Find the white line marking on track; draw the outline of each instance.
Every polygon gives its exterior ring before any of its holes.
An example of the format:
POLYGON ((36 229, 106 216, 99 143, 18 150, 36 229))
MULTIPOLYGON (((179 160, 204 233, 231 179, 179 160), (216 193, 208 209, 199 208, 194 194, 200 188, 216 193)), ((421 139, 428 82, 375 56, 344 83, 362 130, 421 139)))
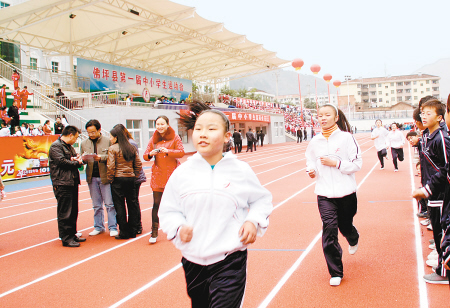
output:
POLYGON ((147 289, 163 279, 177 270, 183 266, 180 262, 179 264, 150 282, 137 290, 111 306, 108 308, 114 308, 119 307, 119 306, 147 289))
MULTIPOLYGON (((258 307, 259 308, 263 308, 267 307, 282 287, 292 275, 299 266, 300 264, 306 257, 312 249, 319 239, 323 231, 320 231, 309 245, 305 252, 303 252, 297 260, 285 274, 282 278, 258 307)), ((372 168, 362 180, 357 187, 357 191, 373 171, 378 164, 377 161, 372 168)))
MULTIPOLYGON (((424 262, 422 254, 423 253, 421 240, 422 238, 420 227, 419 220, 417 216, 417 205, 416 200, 412 197, 413 215, 414 223, 415 245, 417 265, 417 274, 419 290, 419 294, 420 308, 427 308, 429 307, 428 303, 426 283, 423 278, 424 274, 424 262)), ((410 171, 411 187, 412 191, 415 190, 414 177, 412 166, 411 148, 408 147, 409 152, 410 166, 410 171)))

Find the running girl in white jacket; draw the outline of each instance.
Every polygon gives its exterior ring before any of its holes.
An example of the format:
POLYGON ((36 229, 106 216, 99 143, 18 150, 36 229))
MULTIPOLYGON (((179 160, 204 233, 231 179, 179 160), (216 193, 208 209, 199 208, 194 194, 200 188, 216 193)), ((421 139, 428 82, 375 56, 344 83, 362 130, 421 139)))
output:
POLYGON ((307 173, 312 178, 317 178, 315 192, 318 196, 318 206, 323 224, 322 242, 323 250, 330 275, 330 285, 335 286, 339 285, 343 276, 342 250, 338 240, 338 229, 349 243, 349 254, 357 253, 359 235, 353 224, 353 218, 357 211, 356 183, 354 173, 360 170, 362 163, 360 148, 353 136, 349 133, 351 128, 343 112, 333 105, 327 104, 319 108, 318 117, 323 132, 314 137, 310 142, 305 153, 307 161, 307 173))
POLYGON ((241 307, 245 289, 246 280, 247 246, 255 241, 257 235, 262 236, 268 227, 268 218, 272 211, 272 194, 261 185, 255 174, 247 163, 240 161, 231 152, 223 153, 223 146, 230 138, 230 123, 226 115, 216 110, 201 110, 210 108, 201 103, 192 105, 190 114, 181 115, 181 121, 187 129, 193 129, 192 138, 197 152, 173 172, 165 188, 160 207, 159 214, 162 229, 182 253, 182 260, 188 292, 193 307, 241 307))

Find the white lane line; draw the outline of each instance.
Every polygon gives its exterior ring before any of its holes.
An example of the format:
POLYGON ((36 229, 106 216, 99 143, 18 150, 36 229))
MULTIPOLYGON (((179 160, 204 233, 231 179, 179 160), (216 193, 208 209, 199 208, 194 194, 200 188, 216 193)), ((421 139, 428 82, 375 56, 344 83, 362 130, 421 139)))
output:
MULTIPOLYGON (((289 269, 282 278, 258 307, 259 308, 264 308, 268 306, 273 299, 292 275, 298 268, 303 260, 304 260, 320 238, 323 231, 320 231, 309 245, 305 252, 303 252, 293 265, 289 269)), ((368 177, 378 165, 378 161, 375 164, 359 184, 357 187, 357 191, 368 177)))
MULTIPOLYGON (((19 253, 30 249, 44 245, 60 239, 58 238, 56 238, 51 240, 37 244, 23 248, 24 249, 17 250, 0 256, 0 259, 5 257, 19 253)), ((91 226, 84 229, 78 230, 79 231, 84 231, 94 228, 91 226)), ((150 207, 142 210, 140 211, 143 212, 149 210, 150 210, 154 207, 150 207)), ((107 222, 108 221, 104 222, 107 223, 107 222)), ((92 210, 91 208, 90 210, 92 210)), ((56 220, 55 218, 54 220, 56 220)))
POLYGON ((277 169, 291 164, 300 162, 301 161, 306 159, 307 158, 302 158, 304 159, 297 160, 286 164, 280 165, 271 169, 266 170, 258 173, 255 174, 257 175, 261 174, 277 169))
MULTIPOLYGON (((34 224, 23 227, 16 229, 8 231, 1 233, 0 232, 0 236, 3 235, 11 233, 25 229, 36 226, 42 224, 54 221, 55 220, 57 220, 57 218, 53 218, 55 219, 52 219, 34 224)), ((154 193, 149 193, 151 194, 141 195, 140 194, 139 198, 146 197, 146 196, 150 196, 154 193)), ((86 212, 92 210, 92 208, 91 208, 84 210, 78 212, 80 213, 86 212)), ((143 210, 142 210, 140 211, 145 211, 143 210)))
POLYGON ((174 267, 168 271, 167 271, 147 284, 137 290, 121 300, 110 306, 110 308, 114 308, 118 307, 122 304, 149 288, 155 284, 168 276, 183 266, 180 262, 179 264, 174 267))
POLYGON ((22 289, 51 277, 68 270, 81 264, 110 252, 120 248, 126 245, 128 245, 151 234, 151 232, 147 232, 149 233, 143 234, 133 239, 130 239, 123 243, 101 252, 79 261, 46 275, 38 278, 28 283, 19 286, 1 294, 0 295, 0 299, 6 296, 22 289))
POLYGON ((303 168, 301 169, 291 173, 279 178, 267 183, 261 186, 263 186, 263 187, 278 181, 285 178, 297 173, 301 171, 306 169, 307 168, 303 168))
MULTIPOLYGON (((417 204, 414 198, 412 198, 413 214, 414 223, 415 245, 417 265, 417 276, 418 280, 419 294, 420 308, 427 308, 429 307, 427 295, 427 290, 426 283, 423 278, 424 274, 424 262, 422 254, 423 253, 421 240, 422 240, 421 230, 418 217, 417 216, 417 204)), ((409 163, 410 170, 411 188, 413 192, 415 190, 414 177, 412 166, 413 162, 411 154, 411 150, 408 146, 409 153, 410 165, 409 163)))

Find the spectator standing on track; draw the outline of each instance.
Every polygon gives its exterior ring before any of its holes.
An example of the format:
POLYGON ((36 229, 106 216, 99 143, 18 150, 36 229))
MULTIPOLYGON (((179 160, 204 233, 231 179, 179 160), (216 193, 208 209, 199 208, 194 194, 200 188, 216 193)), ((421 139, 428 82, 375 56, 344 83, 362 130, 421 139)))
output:
POLYGON ((393 123, 391 126, 392 131, 388 134, 387 138, 387 142, 391 149, 391 153, 394 166, 394 172, 398 172, 398 164, 397 160, 402 161, 404 160, 404 155, 403 146, 405 142, 405 138, 403 134, 398 128, 397 123, 393 123))
MULTIPOLYGON (((142 168, 139 175, 136 179, 135 184, 136 197, 138 208, 138 223, 137 228, 135 231, 136 234, 142 234, 143 229, 142 224, 141 215, 141 211, 139 199, 140 188, 142 184, 143 183, 147 181, 147 177, 146 176, 143 168, 142 168)), ((133 138, 131 134, 122 124, 118 124, 114 127, 116 127, 124 131, 124 134, 127 136, 128 140, 136 149, 138 151, 139 148, 137 143, 133 138)))
POLYGON ((247 133, 246 132, 247 146, 247 151, 246 151, 247 153, 250 149, 252 153, 253 151, 253 134, 250 128, 249 129, 247 133))
POLYGON ((79 238, 76 236, 78 212, 78 196, 80 181, 80 176, 78 168, 84 164, 79 154, 78 155, 72 145, 77 141, 80 131, 76 126, 67 126, 63 131, 61 136, 50 146, 49 155, 49 159, 50 175, 53 187, 54 194, 57 200, 57 215, 59 235, 63 246, 70 247, 80 247, 79 242, 85 242, 86 238, 79 238))
POLYGON ((226 115, 217 110, 207 110, 197 114, 181 115, 181 122, 187 129, 193 129, 193 142, 198 152, 175 171, 169 180, 162 200, 160 214, 162 227, 167 236, 181 252, 183 256, 182 260, 188 292, 192 307, 241 307, 245 291, 247 260, 247 247, 256 240, 257 235, 262 236, 268 227, 269 222, 268 218, 272 211, 272 197, 270 192, 261 185, 257 177, 247 163, 238 160, 232 152, 222 153, 223 144, 227 142, 231 135, 229 131, 230 123, 226 115))
POLYGON ((308 139, 306 127, 304 127, 303 130, 303 138, 305 142, 307 139, 308 139))
POLYGON ((156 119, 156 130, 149 142, 143 156, 144 160, 149 161, 154 157, 155 161, 152 167, 152 173, 150 185, 152 189, 154 202, 152 212, 152 235, 149 240, 150 245, 155 243, 158 235, 159 221, 158 211, 166 184, 169 178, 174 171, 180 164, 178 159, 183 157, 185 153, 181 139, 169 125, 169 120, 166 116, 162 115, 156 119))
POLYGON ((87 122, 85 126, 89 138, 85 140, 81 143, 81 150, 83 160, 86 165, 86 181, 88 185, 93 207, 94 215, 94 230, 89 233, 91 237, 105 232, 104 219, 104 212, 103 205, 105 206, 108 219, 108 228, 111 237, 118 236, 116 214, 111 191, 111 185, 108 181, 107 176, 107 168, 108 150, 111 144, 109 138, 103 136, 101 132, 101 125, 98 120, 92 119, 87 122), (95 154, 94 158, 85 154, 95 154))
POLYGON ((139 154, 135 147, 128 142, 128 138, 120 128, 114 127, 110 132, 110 141, 112 145, 108 148, 107 171, 107 178, 109 183, 111 183, 111 189, 114 206, 116 210, 116 217, 120 232, 115 238, 119 240, 132 238, 136 237, 136 231, 139 227, 139 222, 138 205, 136 197, 135 185, 136 177, 138 177, 142 168, 142 164, 139 158, 139 154))
POLYGON ((352 135, 350 126, 343 112, 333 105, 325 104, 319 109, 318 119, 322 127, 322 134, 318 135, 310 141, 305 153, 307 161, 307 173, 312 178, 317 177, 315 192, 317 194, 318 206, 323 225, 322 242, 323 250, 330 275, 330 286, 339 286, 343 275, 342 250, 338 240, 338 229, 349 243, 349 254, 355 254, 358 248, 359 233, 353 224, 353 218, 357 211, 357 204, 355 172, 360 171, 362 164, 361 152, 358 144, 352 135))
POLYGON ((235 148, 235 154, 238 153, 240 153, 242 149, 242 137, 240 131, 240 129, 238 133, 236 129, 234 129, 233 137, 235 148))
POLYGON ((254 149, 256 152, 256 148, 258 141, 257 134, 255 129, 253 129, 253 143, 254 149))
POLYGON ((54 129, 55 135, 57 134, 61 134, 63 129, 64 129, 64 125, 61 123, 61 119, 59 116, 56 118, 56 122, 54 124, 54 129))
POLYGON ((297 138, 297 143, 300 143, 298 142, 302 143, 303 133, 302 134, 302 129, 299 127, 298 127, 296 132, 297 138))
POLYGON ((423 124, 426 129, 419 144, 421 154, 422 180, 422 188, 413 192, 413 197, 417 199, 424 198, 428 198, 428 206, 431 225, 432 225, 434 241, 438 255, 438 260, 437 264, 430 264, 430 260, 425 263, 430 266, 437 265, 436 272, 428 275, 424 275, 424 280, 429 283, 440 284, 447 284, 448 281, 446 268, 442 266, 443 256, 443 252, 441 249, 441 243, 443 232, 443 227, 448 226, 449 222, 445 221, 441 226, 441 212, 443 217, 448 218, 448 213, 447 196, 449 192, 447 179, 448 175, 448 162, 450 150, 450 139, 447 134, 442 128, 440 123, 445 113, 445 106, 437 98, 423 102, 421 115, 423 124))
POLYGON ((265 135, 262 130, 260 130, 258 135, 258 139, 259 137, 261 147, 263 147, 264 139, 265 135))
POLYGON ((381 165, 380 168, 382 171, 384 168, 384 158, 385 156, 387 160, 387 147, 386 143, 387 141, 387 137, 389 133, 382 125, 382 121, 378 118, 375 123, 376 124, 376 128, 372 131, 371 135, 371 139, 374 140, 374 145, 377 151, 377 155, 381 165))
POLYGON ((12 106, 10 107, 9 107, 7 115, 11 118, 10 125, 10 129, 11 135, 14 135, 15 133, 15 127, 19 125, 20 123, 20 115, 19 110, 17 106, 17 101, 14 101, 12 106))

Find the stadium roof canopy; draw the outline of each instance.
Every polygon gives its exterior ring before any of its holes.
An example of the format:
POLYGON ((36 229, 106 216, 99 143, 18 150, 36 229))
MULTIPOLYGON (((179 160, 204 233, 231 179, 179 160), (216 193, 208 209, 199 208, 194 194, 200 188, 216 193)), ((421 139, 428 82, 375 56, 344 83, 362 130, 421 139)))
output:
POLYGON ((66 55, 178 77, 207 82, 219 82, 228 77, 233 79, 278 68, 290 62, 276 57, 276 53, 264 49, 262 45, 248 41, 245 36, 228 31, 223 24, 207 20, 197 15, 194 8, 174 3, 167 0, 35 0, 0 9, 0 41, 14 42, 41 49, 47 54, 66 55))

